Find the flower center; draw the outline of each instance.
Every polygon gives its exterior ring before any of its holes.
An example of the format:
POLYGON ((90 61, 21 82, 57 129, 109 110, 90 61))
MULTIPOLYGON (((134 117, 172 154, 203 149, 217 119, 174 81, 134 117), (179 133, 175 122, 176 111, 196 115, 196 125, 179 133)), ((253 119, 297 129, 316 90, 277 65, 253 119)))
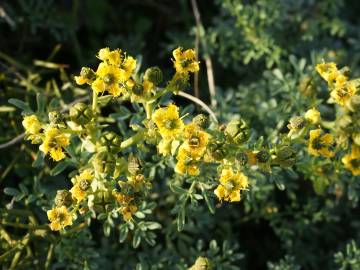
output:
POLYGON ((113 75, 114 74, 106 74, 103 79, 103 82, 104 80, 105 84, 109 84, 107 85, 114 83, 115 79, 113 75))
POLYGON ((319 150, 325 147, 325 145, 326 144, 322 143, 321 138, 317 137, 319 138, 315 138, 312 142, 312 148, 316 149, 314 150, 319 150))
POLYGON ((183 59, 185 60, 181 60, 181 62, 180 62, 182 67, 184 68, 190 65, 192 61, 189 59, 183 59))
POLYGON ((200 143, 200 139, 196 136, 191 136, 191 137, 188 141, 190 147, 196 148, 199 147, 200 143))
POLYGON ((58 213, 57 218, 60 223, 66 220, 66 214, 61 212, 62 213, 58 213))
POLYGON ((166 129, 173 130, 175 127, 176 129, 177 123, 178 122, 174 119, 169 119, 165 121, 165 125, 164 123, 166 129))
POLYGON ((352 159, 350 162, 351 166, 354 168, 359 168, 360 166, 360 159, 352 159))
POLYGON ((85 180, 81 180, 79 183, 79 187, 82 191, 86 191, 89 187, 90 185, 89 181, 85 180))

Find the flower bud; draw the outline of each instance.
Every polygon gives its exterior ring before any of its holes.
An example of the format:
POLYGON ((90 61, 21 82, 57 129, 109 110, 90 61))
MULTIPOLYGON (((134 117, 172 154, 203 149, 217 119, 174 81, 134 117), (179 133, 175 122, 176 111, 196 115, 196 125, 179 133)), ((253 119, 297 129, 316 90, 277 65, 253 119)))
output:
POLYGON ((58 190, 55 199, 55 205, 58 207, 64 206, 69 207, 72 203, 72 198, 71 193, 67 190, 58 190))
POLYGON ((242 166, 245 166, 247 164, 248 160, 248 156, 245 152, 239 151, 241 152, 237 152, 235 156, 235 158, 236 162, 242 166))
POLYGON ((228 123, 228 124, 224 132, 227 138, 237 144, 241 144, 247 141, 248 140, 250 135, 249 128, 244 120, 233 120, 228 123))
POLYGON ((107 131, 109 132, 105 132, 100 139, 101 144, 104 146, 105 146, 106 150, 107 151, 111 153, 116 153, 120 151, 121 140, 119 135, 112 131, 107 131))
POLYGON ((203 129, 207 129, 208 128, 210 124, 209 117, 203 114, 198 114, 200 115, 195 116, 192 121, 192 122, 198 126, 203 129))
POLYGON ((196 260, 194 265, 189 268, 189 270, 209 270, 213 269, 212 265, 209 259, 205 257, 198 257, 196 260))
POLYGON ((290 119, 289 122, 288 128, 291 130, 299 130, 305 127, 306 122, 304 117, 300 116, 295 116, 290 119))
POLYGON ((296 150, 292 147, 287 145, 285 145, 278 147, 276 150, 276 157, 274 161, 274 162, 278 163, 281 167, 292 167, 296 162, 296 158, 297 154, 296 150))
POLYGON ((270 156, 269 152, 265 150, 262 150, 257 153, 256 154, 256 158, 258 162, 262 163, 266 163, 268 160, 269 162, 270 156))
POLYGON ((103 174, 107 174, 109 175, 113 174, 115 167, 115 162, 116 164, 115 157, 110 152, 104 151, 97 154, 96 155, 93 161, 93 165, 96 171, 103 174))
POLYGON ((225 158, 226 154, 226 151, 223 146, 225 146, 221 143, 213 142, 208 145, 208 151, 211 157, 218 161, 219 161, 225 158))
POLYGON ((128 172, 132 175, 136 175, 140 173, 142 169, 141 166, 141 160, 137 157, 131 153, 129 156, 128 161, 128 172))
POLYGON ((162 82, 163 78, 163 74, 160 68, 156 66, 146 69, 144 76, 144 80, 147 80, 154 84, 156 86, 160 84, 162 82))
POLYGON ((87 105, 83 103, 76 103, 70 110, 70 120, 79 125, 84 125, 88 124, 91 120, 93 116, 93 113, 90 107, 87 105))

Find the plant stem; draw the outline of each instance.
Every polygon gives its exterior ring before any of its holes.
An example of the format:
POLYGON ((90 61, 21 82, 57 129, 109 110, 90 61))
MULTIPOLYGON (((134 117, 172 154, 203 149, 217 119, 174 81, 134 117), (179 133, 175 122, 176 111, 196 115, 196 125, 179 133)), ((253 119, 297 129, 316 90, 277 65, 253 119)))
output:
POLYGON ((142 129, 143 130, 140 130, 134 135, 126 140, 122 142, 120 148, 123 149, 128 147, 138 142, 144 138, 144 133, 146 132, 142 129))

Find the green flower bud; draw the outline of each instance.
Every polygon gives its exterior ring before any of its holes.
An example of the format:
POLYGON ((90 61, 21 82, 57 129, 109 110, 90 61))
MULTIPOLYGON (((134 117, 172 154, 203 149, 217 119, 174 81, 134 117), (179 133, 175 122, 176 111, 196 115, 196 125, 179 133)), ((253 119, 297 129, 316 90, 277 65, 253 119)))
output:
POLYGON ((72 203, 72 198, 71 193, 67 190, 58 190, 55 199, 55 205, 58 207, 64 206, 69 207, 72 203))
POLYGON ((141 163, 142 163, 140 159, 131 153, 129 156, 128 161, 128 172, 132 175, 136 175, 140 173, 142 169, 141 163))
POLYGON ((70 117, 71 121, 72 121, 79 125, 85 125, 89 123, 93 117, 93 112, 89 106, 83 103, 76 103, 70 110, 70 117))
POLYGON ((152 83, 156 86, 160 84, 162 82, 163 78, 163 74, 160 68, 156 66, 154 67, 153 67, 146 69, 144 76, 144 80, 150 81, 152 83))
POLYGON ((192 121, 192 122, 198 126, 203 129, 207 129, 208 128, 210 124, 209 117, 207 117, 207 116, 203 114, 198 114, 200 115, 195 116, 192 121))
POLYGON ((304 117, 300 116, 295 116, 290 119, 289 122, 288 128, 291 130, 299 130, 305 127, 306 121, 304 117))
POLYGON ((278 147, 275 152, 276 156, 276 157, 274 161, 280 165, 282 167, 292 167, 296 162, 296 158, 297 154, 296 150, 292 147, 287 145, 285 145, 278 147))
POLYGON ((353 96, 352 96, 348 104, 346 105, 348 106, 349 110, 353 112, 360 111, 360 95, 355 95, 353 96))
POLYGON ((196 263, 187 270, 209 270, 213 269, 212 265, 209 259, 205 257, 198 257, 195 262, 196 263))
POLYGON ((94 80, 95 80, 96 76, 94 71, 90 68, 86 67, 84 67, 81 69, 80 76, 85 78, 91 81, 94 80))
POLYGON ((245 166, 247 164, 248 160, 248 156, 245 152, 239 151, 241 152, 237 152, 235 156, 235 158, 236 162, 240 164, 241 166, 245 166))
POLYGON ((104 151, 97 154, 96 155, 93 161, 93 165, 96 171, 100 173, 105 174, 112 175, 114 171, 116 162, 115 156, 109 152, 105 151, 104 151))
POLYGON ((49 112, 48 117, 49 115, 49 121, 53 124, 60 124, 64 123, 64 119, 63 114, 60 114, 62 113, 55 111, 51 111, 53 112, 49 112))
POLYGON ((109 132, 105 132, 100 139, 101 144, 104 146, 105 146, 106 150, 107 151, 111 153, 116 153, 120 151, 121 141, 121 139, 119 135, 112 131, 107 131, 109 132))
POLYGON ((232 141, 237 144, 241 144, 245 142, 249 139, 250 135, 249 128, 244 120, 231 120, 226 127, 225 132, 224 132, 228 139, 232 141))
POLYGON ((258 162, 262 163, 266 163, 268 160, 269 162, 270 156, 269 152, 265 150, 262 150, 260 151, 256 154, 256 158, 258 162))
POLYGON ((208 151, 211 157, 218 161, 219 161, 225 158, 226 154, 226 151, 223 146, 225 146, 221 143, 213 142, 208 145, 208 151))

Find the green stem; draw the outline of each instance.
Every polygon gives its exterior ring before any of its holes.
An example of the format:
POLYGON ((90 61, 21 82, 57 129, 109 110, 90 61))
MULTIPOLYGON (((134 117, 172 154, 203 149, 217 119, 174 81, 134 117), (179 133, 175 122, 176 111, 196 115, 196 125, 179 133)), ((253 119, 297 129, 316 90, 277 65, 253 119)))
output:
POLYGON ((51 244, 49 248, 49 249, 46 260, 45 264, 45 268, 46 270, 49 269, 50 265, 53 255, 54 248, 54 244, 51 244))
POLYGON ((144 105, 144 106, 146 113, 147 119, 149 119, 149 121, 152 117, 152 103, 146 102, 144 105))
POLYGON ((128 147, 134 144, 135 144, 144 138, 144 133, 146 132, 142 129, 143 130, 140 130, 134 135, 126 140, 122 142, 120 148, 123 149, 128 147))
POLYGON ((97 106, 98 100, 98 93, 97 95, 96 91, 93 91, 92 105, 92 109, 95 115, 96 115, 97 106))

